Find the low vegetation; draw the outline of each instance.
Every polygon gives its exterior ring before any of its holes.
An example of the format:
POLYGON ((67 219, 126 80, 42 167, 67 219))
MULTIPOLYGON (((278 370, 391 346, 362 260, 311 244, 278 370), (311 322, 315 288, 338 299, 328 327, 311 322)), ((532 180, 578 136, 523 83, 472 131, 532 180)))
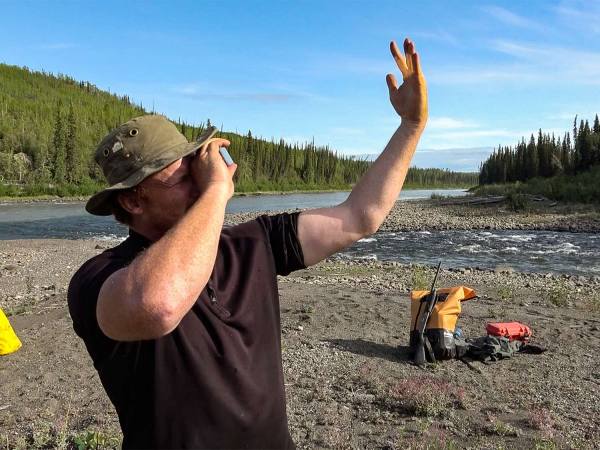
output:
POLYGON ((528 200, 527 195, 540 195, 552 200, 576 203, 600 204, 600 166, 595 166, 589 170, 575 175, 559 175, 549 178, 535 178, 525 182, 516 182, 512 183, 483 185, 476 188, 473 193, 477 195, 504 195, 508 197, 514 210, 526 209, 528 200))
POLYGON ((95 430, 89 430, 78 432, 69 431, 64 427, 57 427, 53 424, 42 422, 37 422, 32 424, 29 431, 26 435, 13 438, 7 435, 3 436, 0 435, 0 448, 11 450, 37 450, 48 449, 71 450, 115 450, 121 448, 121 438, 120 433, 116 434, 95 430))
POLYGON ((450 411, 455 408, 462 408, 465 395, 465 390, 447 381, 429 376, 418 378, 409 378, 401 380, 390 389, 390 396, 397 401, 401 410, 408 414, 427 417, 444 417, 450 415, 450 411))
POLYGON ((429 273, 426 267, 418 265, 414 265, 412 268, 411 279, 411 288, 414 290, 426 290, 430 289, 430 280, 429 273))

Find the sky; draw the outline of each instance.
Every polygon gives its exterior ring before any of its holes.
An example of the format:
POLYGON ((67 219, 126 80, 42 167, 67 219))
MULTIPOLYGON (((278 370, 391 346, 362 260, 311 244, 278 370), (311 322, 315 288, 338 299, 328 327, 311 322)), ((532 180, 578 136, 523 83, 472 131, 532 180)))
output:
POLYGON ((475 171, 497 145, 512 145, 540 129, 560 135, 571 129, 574 116, 592 121, 600 109, 600 0, 526 1, 321 1, 52 1, 0 0, 0 62, 68 75, 121 95, 125 94, 148 109, 191 123, 210 121, 225 130, 296 142, 313 141, 344 154, 380 154, 400 122, 389 101, 385 75, 391 72, 402 78, 389 52, 389 42, 410 37, 416 45, 428 84, 430 117, 412 163, 416 166, 475 171))

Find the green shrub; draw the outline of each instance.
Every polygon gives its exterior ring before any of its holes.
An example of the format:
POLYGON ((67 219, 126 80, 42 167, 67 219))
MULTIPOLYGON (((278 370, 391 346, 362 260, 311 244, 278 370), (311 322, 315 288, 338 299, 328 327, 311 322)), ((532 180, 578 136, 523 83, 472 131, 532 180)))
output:
POLYGON ((427 276, 427 271, 425 267, 421 266, 415 265, 412 270, 411 279, 411 288, 414 290, 427 290, 430 288, 429 283, 429 279, 427 276))
POLYGON ((512 210, 517 211, 523 211, 529 209, 529 201, 526 195, 514 192, 510 192, 507 196, 508 203, 512 210))
POLYGON ((560 307, 566 306, 568 301, 569 295, 569 290, 566 286, 562 285, 555 285, 546 291, 546 297, 549 302, 554 305, 560 307))
MULTIPOLYGON (((519 194, 541 195, 553 200, 575 203, 587 203, 600 204, 600 184, 598 181, 600 178, 600 166, 595 166, 588 171, 574 175, 560 175, 549 178, 535 178, 523 183, 495 184, 478 186, 473 192, 477 195, 505 195, 509 197, 519 194)), ((519 199, 515 199, 515 205, 519 203, 519 199)))
POLYGON ((72 442, 78 450, 89 450, 112 449, 120 448, 121 441, 117 437, 96 431, 92 432, 89 431, 73 437, 72 442))

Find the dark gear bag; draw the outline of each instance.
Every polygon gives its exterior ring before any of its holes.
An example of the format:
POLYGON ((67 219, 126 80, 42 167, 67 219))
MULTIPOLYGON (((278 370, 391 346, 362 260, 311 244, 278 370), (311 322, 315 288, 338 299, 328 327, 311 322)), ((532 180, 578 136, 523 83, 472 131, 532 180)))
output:
POLYGON ((524 342, 517 340, 510 340, 504 337, 490 336, 484 336, 482 337, 466 339, 465 353, 464 356, 475 360, 479 360, 484 362, 491 361, 497 361, 503 359, 511 358, 515 353, 519 352, 524 342))

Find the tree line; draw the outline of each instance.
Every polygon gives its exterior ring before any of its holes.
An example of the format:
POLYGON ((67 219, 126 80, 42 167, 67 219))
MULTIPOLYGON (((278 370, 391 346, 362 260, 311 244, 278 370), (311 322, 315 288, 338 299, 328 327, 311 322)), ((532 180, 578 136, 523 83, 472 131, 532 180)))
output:
POLYGON ((479 184, 506 183, 528 180, 539 177, 547 178, 562 174, 567 175, 574 175, 587 171, 593 167, 600 164, 600 122, 597 114, 591 128, 588 120, 577 122, 577 115, 573 123, 572 139, 570 133, 565 133, 563 137, 556 138, 554 134, 550 135, 539 130, 537 138, 532 134, 528 143, 524 138, 515 146, 498 147, 486 161, 481 164, 479 176, 479 184))
MULTIPOLYGON (((65 75, 55 75, 0 63, 0 195, 37 195, 41 194, 86 195, 96 191, 105 181, 93 158, 94 148, 104 135, 120 124, 133 117, 149 113, 143 105, 132 102, 128 96, 121 96, 101 90, 91 83, 79 81, 65 75)), ((246 135, 223 131, 219 135, 231 141, 230 152, 238 167, 235 177, 236 191, 274 191, 324 189, 346 189, 353 185, 368 169, 370 162, 339 154, 327 146, 317 146, 314 142, 296 143, 258 138, 249 131, 246 135)), ((408 186, 470 186, 476 184, 476 174, 466 174, 434 169, 411 169, 406 180, 408 186)), ((175 124, 189 140, 195 140, 209 124, 210 120, 196 126, 177 119, 175 124)))

